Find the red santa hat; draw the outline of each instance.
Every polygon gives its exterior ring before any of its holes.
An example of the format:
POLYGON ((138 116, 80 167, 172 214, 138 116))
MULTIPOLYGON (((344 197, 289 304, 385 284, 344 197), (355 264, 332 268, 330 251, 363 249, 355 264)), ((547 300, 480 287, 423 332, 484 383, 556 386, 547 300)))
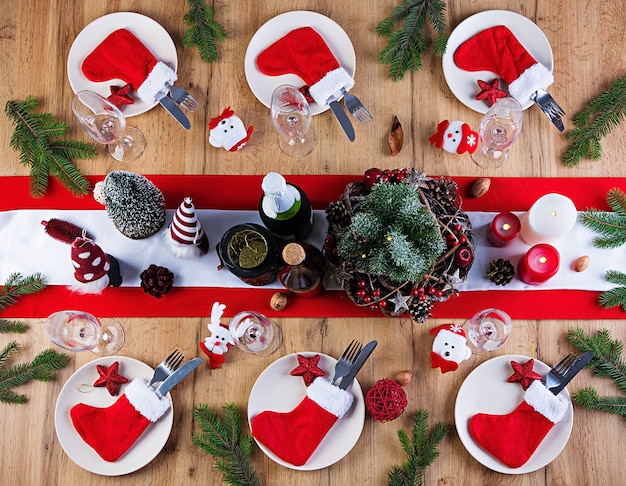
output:
POLYGON ((108 273, 110 269, 110 262, 108 257, 101 248, 88 238, 78 237, 73 242, 71 246, 71 260, 74 267, 74 276, 77 282, 73 287, 73 289, 83 293, 100 293, 110 284, 108 273))
POLYGON ((169 89, 166 84, 172 84, 178 79, 175 71, 161 61, 157 60, 151 52, 136 36, 126 29, 120 29, 113 32, 102 41, 84 60, 81 67, 82 72, 88 80, 95 82, 103 82, 115 79, 120 79, 126 83, 130 83, 136 91, 139 98, 146 103, 154 103, 167 94, 169 89))
MULTIPOLYGON (((448 341, 452 342, 458 346, 466 346, 467 339, 464 330, 459 326, 451 323, 441 325, 430 330, 430 335, 435 335, 442 333, 448 341)), ((442 373, 445 373, 451 371, 455 371, 458 369, 459 363, 445 358, 436 352, 432 351, 431 354, 431 368, 440 368, 442 373)))
POLYGON ((316 103, 323 106, 327 104, 330 97, 339 98, 343 95, 342 90, 348 91, 354 86, 354 79, 341 67, 326 43, 319 33, 310 27, 302 27, 291 31, 271 45, 259 54, 256 60, 257 66, 262 73, 271 76, 294 74, 302 78, 309 88, 309 93, 316 103))
POLYGON ((429 142, 437 148, 442 148, 448 152, 461 154, 465 152, 474 153, 477 147, 479 136, 477 132, 473 131, 468 124, 460 121, 452 121, 444 120, 438 124, 436 133, 429 137, 429 142))
POLYGON ((533 57, 506 26, 500 25, 483 30, 460 45, 455 52, 453 56, 454 61, 459 68, 470 72, 483 71, 491 71, 504 80, 508 85, 509 95, 522 104, 528 101, 538 89, 545 89, 553 83, 554 79, 550 71, 533 57))
POLYGON ((195 209, 191 197, 185 197, 175 213, 169 227, 167 234, 170 247, 175 255, 182 258, 192 258, 208 252, 209 248, 209 243, 207 235, 203 230, 202 226, 196 215, 195 209))

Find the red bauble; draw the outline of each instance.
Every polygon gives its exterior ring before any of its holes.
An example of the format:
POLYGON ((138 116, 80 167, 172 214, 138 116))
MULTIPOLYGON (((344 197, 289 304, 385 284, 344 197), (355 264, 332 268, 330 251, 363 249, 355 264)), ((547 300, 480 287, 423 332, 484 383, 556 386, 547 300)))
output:
POLYGON ((364 182, 366 186, 371 188, 376 183, 380 182, 383 175, 383 173, 380 169, 376 168, 370 168, 365 172, 364 177, 364 182))
POLYGON ((365 399, 366 408, 374 420, 381 422, 385 422, 393 420, 399 417, 403 412, 408 403, 406 393, 400 384, 393 380, 389 379, 381 379, 376 382, 373 387, 368 390, 365 399))

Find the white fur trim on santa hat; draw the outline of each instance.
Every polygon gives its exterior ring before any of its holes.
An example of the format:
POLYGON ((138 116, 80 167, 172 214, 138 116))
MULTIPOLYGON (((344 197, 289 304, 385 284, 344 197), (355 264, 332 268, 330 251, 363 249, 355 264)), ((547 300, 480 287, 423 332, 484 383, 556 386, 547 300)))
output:
POLYGON ((99 294, 110 285, 110 280, 108 275, 105 275, 100 278, 96 280, 89 282, 81 282, 77 280, 74 284, 70 285, 69 288, 74 291, 81 293, 90 294, 99 294))
POLYGON ((554 77, 546 67, 538 62, 527 69, 514 81, 508 87, 510 96, 516 99, 521 104, 527 102, 534 93, 539 89, 545 89, 554 82, 554 77))
POLYGON ((307 389, 307 396, 325 410, 334 415, 340 418, 349 410, 353 402, 353 395, 345 390, 331 384, 328 380, 318 377, 311 384, 307 389))
POLYGON ((354 80, 347 72, 344 68, 340 67, 325 74, 323 78, 318 81, 313 85, 309 87, 309 93, 318 105, 323 106, 327 104, 330 98, 340 99, 343 94, 341 90, 349 91, 354 85, 354 80))
POLYGON ((524 401, 534 408, 535 410, 553 423, 558 423, 563 417, 568 409, 569 403, 565 397, 560 395, 555 395, 545 387, 545 385, 538 380, 534 380, 524 394, 524 401))
POLYGON ((125 394, 128 400, 135 409, 143 416, 152 422, 155 422, 170 408, 171 404, 169 397, 160 397, 153 388, 148 385, 142 378, 136 378, 125 388, 125 394))
POLYGON ((165 84, 173 84, 177 79, 177 74, 171 68, 159 60, 148 75, 144 82, 136 89, 138 97, 145 103, 151 104, 156 102, 168 93, 169 89, 165 84))

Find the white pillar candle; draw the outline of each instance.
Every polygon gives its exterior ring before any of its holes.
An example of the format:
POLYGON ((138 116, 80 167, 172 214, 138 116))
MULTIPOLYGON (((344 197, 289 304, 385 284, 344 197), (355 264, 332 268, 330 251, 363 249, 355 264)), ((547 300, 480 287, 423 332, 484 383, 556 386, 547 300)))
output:
POLYGON ((577 220, 577 211, 573 202, 565 196, 554 193, 550 193, 543 196, 536 201, 527 213, 524 214, 521 219, 521 237, 527 244, 532 246, 541 243, 552 243, 557 241, 572 230, 577 220))

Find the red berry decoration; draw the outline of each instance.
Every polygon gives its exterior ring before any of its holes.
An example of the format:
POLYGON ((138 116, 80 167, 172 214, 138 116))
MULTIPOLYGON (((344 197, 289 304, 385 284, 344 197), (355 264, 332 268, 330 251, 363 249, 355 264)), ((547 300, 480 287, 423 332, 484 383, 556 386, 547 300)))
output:
POLYGON ((117 394, 119 385, 128 382, 127 378, 119 374, 119 362, 116 361, 109 366, 96 365, 96 367, 99 377, 93 384, 94 387, 106 387, 111 396, 115 396, 117 394))
POLYGON ((289 373, 293 376, 302 376, 304 382, 307 387, 312 383, 315 378, 326 375, 325 371, 318 367, 318 364, 320 360, 320 355, 316 354, 310 358, 297 354, 297 358, 300 365, 294 369, 289 373))
POLYGON ((403 412, 408 403, 406 393, 399 383, 390 379, 381 379, 376 382, 373 387, 368 390, 365 399, 366 408, 374 420, 381 422, 391 421, 399 417, 403 412))
POLYGON ((364 182, 366 186, 371 188, 376 183, 380 182, 383 175, 383 173, 380 169, 376 168, 370 168, 365 172, 364 177, 364 182))

